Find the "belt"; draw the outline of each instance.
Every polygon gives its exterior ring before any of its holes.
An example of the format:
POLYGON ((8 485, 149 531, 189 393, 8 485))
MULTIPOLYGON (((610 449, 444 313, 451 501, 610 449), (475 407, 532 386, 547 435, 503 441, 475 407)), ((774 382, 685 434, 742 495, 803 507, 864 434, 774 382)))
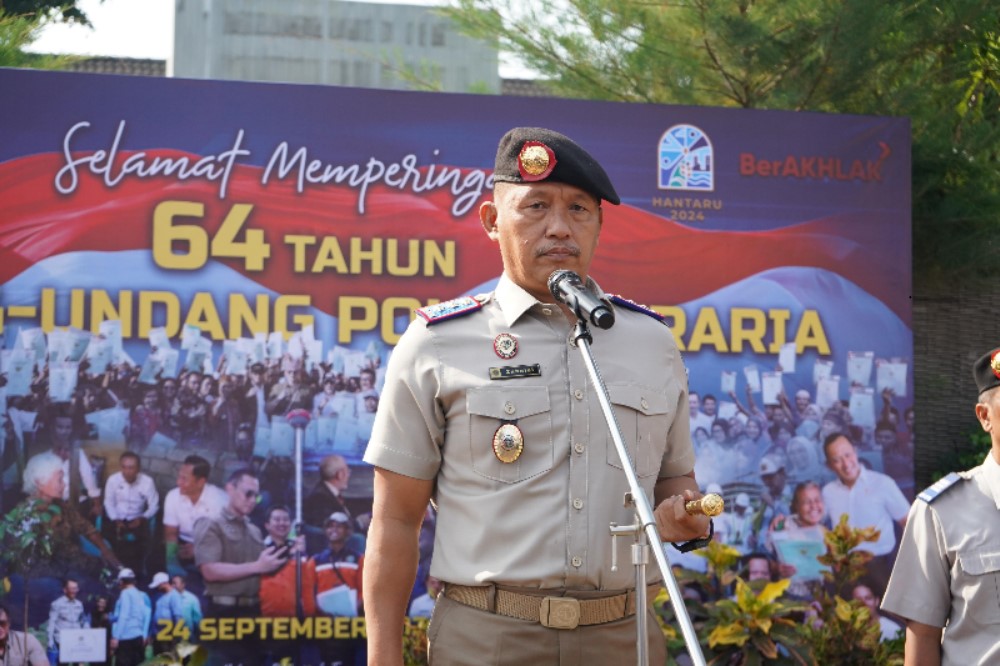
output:
MULTIPOLYGON (((520 593, 493 586, 467 586, 445 583, 444 593, 446 597, 464 605, 503 616, 539 623, 548 628, 565 629, 607 623, 635 615, 635 589, 618 594, 604 597, 579 599, 572 596, 548 596, 520 593)), ((657 583, 647 587, 649 601, 653 599, 661 585, 657 583)), ((566 591, 565 595, 572 595, 574 591, 566 591)))
POLYGON ((212 603, 220 606, 235 607, 253 607, 260 604, 260 597, 256 596, 241 596, 219 595, 210 596, 212 603))

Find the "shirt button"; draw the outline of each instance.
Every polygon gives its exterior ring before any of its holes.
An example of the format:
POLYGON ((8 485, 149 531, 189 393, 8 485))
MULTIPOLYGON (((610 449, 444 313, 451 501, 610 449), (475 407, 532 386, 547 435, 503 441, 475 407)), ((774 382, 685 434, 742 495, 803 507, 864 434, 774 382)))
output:
POLYGON ((648 410, 649 405, 648 404, 647 400, 643 398, 640 402, 641 406, 644 410, 648 410))
POLYGON ((543 314, 547 315, 551 315, 552 313, 552 309, 548 308, 543 308, 542 310, 543 314))
POLYGON ((584 504, 583 500, 579 498, 575 498, 573 501, 573 507, 578 510, 583 508, 584 504))
POLYGON ((574 449, 577 454, 582 454, 585 450, 585 445, 581 443, 577 443, 574 445, 574 449))
POLYGON ((572 566, 578 568, 582 566, 583 562, 582 558, 578 556, 576 556, 572 558, 571 562, 572 566))
POLYGON ((574 397, 578 400, 583 400, 584 396, 584 392, 580 389, 576 389, 574 392, 574 397))
POLYGON ((507 401, 504 406, 504 410, 506 414, 511 415, 515 413, 516 409, 515 405, 511 402, 507 401))

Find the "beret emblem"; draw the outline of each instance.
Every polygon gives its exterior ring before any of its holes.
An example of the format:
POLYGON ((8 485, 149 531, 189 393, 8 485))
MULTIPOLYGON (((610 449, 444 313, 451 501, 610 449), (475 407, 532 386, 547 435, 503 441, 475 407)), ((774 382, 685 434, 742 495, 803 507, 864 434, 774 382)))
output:
POLYGON ((990 367, 993 373, 1000 379, 1000 349, 992 355, 990 362, 990 367))
POLYGON ((556 164, 555 153, 543 143, 536 141, 526 141, 523 146, 518 156, 518 169, 523 180, 531 182, 543 180, 550 175, 556 164))

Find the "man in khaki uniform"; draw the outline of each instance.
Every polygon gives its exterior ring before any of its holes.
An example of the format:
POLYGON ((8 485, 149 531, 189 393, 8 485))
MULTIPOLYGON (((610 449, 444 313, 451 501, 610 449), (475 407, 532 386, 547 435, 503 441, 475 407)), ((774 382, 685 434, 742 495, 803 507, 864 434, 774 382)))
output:
POLYGON ((983 429, 991 435, 992 448, 982 465, 966 472, 949 474, 919 495, 911 508, 894 568, 881 607, 906 619, 905 666, 959 666, 1000 663, 1000 463, 1000 349, 995 349, 976 361, 972 370, 980 395, 975 411, 983 429))
MULTIPOLYGON (((496 156, 494 200, 482 204, 479 217, 490 239, 498 243, 505 270, 494 293, 423 308, 394 351, 365 460, 375 466, 375 497, 367 550, 364 586, 370 665, 402 665, 401 638, 404 614, 417 567, 419 527, 429 498, 438 508, 432 575, 445 583, 429 627, 430 661, 435 666, 458 664, 602 664, 635 662, 635 589, 627 542, 618 543, 619 569, 612 572, 609 523, 630 524, 633 510, 622 505, 627 483, 582 358, 570 340, 576 315, 553 299, 546 282, 555 269, 572 269, 616 312, 615 327, 595 332, 593 348, 644 491, 654 504, 662 537, 672 541, 699 540, 711 531, 708 518, 687 516, 682 501, 698 497, 690 439, 686 373, 672 334, 655 313, 603 293, 588 276, 602 222, 601 200, 618 205, 619 198, 601 166, 570 138, 543 128, 514 128, 502 138, 496 156)), ((650 663, 664 663, 664 640, 650 613, 650 663)), ((660 580, 653 565, 648 579, 660 580)))

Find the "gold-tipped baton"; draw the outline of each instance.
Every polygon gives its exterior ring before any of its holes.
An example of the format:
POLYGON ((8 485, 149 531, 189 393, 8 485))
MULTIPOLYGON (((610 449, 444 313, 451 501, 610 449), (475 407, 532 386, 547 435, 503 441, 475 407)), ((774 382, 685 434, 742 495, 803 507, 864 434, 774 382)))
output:
POLYGON ((724 500, 720 495, 713 493, 704 496, 700 499, 685 502, 685 510, 690 515, 704 515, 709 517, 713 517, 722 513, 724 509, 724 500))

